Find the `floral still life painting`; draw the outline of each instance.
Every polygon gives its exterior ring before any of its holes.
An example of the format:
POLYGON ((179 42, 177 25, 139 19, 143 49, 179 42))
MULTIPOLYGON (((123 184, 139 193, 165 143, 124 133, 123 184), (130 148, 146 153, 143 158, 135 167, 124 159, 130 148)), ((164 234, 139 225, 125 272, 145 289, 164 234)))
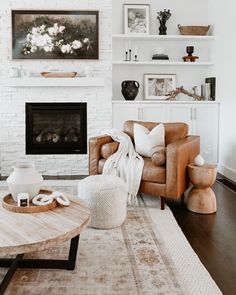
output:
POLYGON ((99 28, 98 11, 44 11, 16 10, 12 12, 12 53, 13 59, 99 59, 99 42, 98 38, 99 34, 99 28))

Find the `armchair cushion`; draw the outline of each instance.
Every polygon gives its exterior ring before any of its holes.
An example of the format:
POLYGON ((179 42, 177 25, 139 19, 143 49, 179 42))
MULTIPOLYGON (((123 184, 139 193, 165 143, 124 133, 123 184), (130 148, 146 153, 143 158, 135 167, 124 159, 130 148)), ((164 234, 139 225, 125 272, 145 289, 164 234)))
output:
POLYGON ((163 124, 160 124, 154 127, 151 131, 144 126, 140 124, 135 123, 134 126, 134 139, 136 152, 145 157, 151 157, 153 153, 157 151, 158 146, 165 146, 165 132, 163 124))
POLYGON ((158 167, 153 164, 151 158, 144 158, 144 164, 142 176, 142 181, 155 183, 164 184, 165 184, 166 180, 166 170, 165 166, 160 166, 158 167))
POLYGON ((151 160, 155 167, 156 166, 161 166, 165 164, 166 160, 166 148, 164 147, 158 147, 158 150, 152 155, 151 160))
POLYGON ((118 142, 109 142, 111 143, 107 143, 103 145, 102 144, 101 151, 101 156, 105 159, 107 159, 112 155, 118 150, 119 144, 118 142))
MULTIPOLYGON (((154 183, 165 184, 166 180, 166 170, 165 166, 160 166, 158 167, 153 164, 151 160, 151 158, 144 158, 144 165, 142 175, 142 181, 150 182, 154 183)), ((98 173, 101 174, 102 174, 104 165, 106 161, 105 159, 100 159, 98 163, 98 173)))

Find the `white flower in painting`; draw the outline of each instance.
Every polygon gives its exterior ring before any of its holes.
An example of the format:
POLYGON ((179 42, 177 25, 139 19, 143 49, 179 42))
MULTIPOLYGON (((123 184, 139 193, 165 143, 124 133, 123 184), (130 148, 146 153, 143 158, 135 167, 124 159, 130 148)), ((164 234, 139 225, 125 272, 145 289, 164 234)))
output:
POLYGON ((32 34, 28 33, 26 37, 27 42, 30 42, 32 38, 32 34))
POLYGON ((62 45, 61 50, 62 53, 70 53, 71 51, 71 46, 68 44, 64 45, 62 45))
POLYGON ((38 35, 38 37, 36 39, 36 43, 35 45, 40 47, 44 47, 44 46, 52 44, 52 40, 50 36, 48 34, 44 34, 42 35, 38 35))
POLYGON ((43 47, 43 48, 45 52, 51 52, 53 50, 53 46, 46 45, 46 46, 43 47))
POLYGON ((32 46, 30 50, 32 54, 33 53, 37 51, 37 47, 36 46, 32 46))
POLYGON ((65 30, 65 26, 59 26, 59 30, 58 28, 59 33, 61 33, 65 30))
POLYGON ((32 34, 36 35, 37 33, 38 35, 38 28, 37 27, 33 27, 32 30, 32 34))
POLYGON ((72 42, 72 47, 75 49, 81 49, 79 48, 83 47, 83 45, 81 41, 75 40, 72 42))
POLYGON ((41 25, 40 27, 40 31, 43 32, 45 31, 46 26, 45 25, 41 25))
POLYGON ((89 41, 89 38, 84 38, 83 42, 86 43, 90 42, 89 41))
POLYGON ((56 35, 56 31, 55 31, 54 27, 50 27, 49 29, 48 27, 48 31, 49 35, 53 36, 56 35))

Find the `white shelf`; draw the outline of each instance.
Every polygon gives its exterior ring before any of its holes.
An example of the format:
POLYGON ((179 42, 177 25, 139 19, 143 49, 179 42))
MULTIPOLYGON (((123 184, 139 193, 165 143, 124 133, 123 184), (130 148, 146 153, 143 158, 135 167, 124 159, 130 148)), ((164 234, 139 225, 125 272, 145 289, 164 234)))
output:
POLYGON ((124 65, 139 66, 143 66, 147 65, 152 66, 188 66, 192 67, 201 66, 211 66, 215 64, 211 62, 182 62, 164 61, 137 61, 139 62, 131 61, 113 61, 113 65, 124 65))
POLYGON ((84 77, 78 78, 53 78, 35 77, 19 78, 21 77, 17 78, 4 78, 0 80, 1 85, 7 87, 101 87, 105 85, 104 78, 100 77, 84 77))
POLYGON ((139 34, 136 35, 132 34, 115 34, 111 37, 113 37, 113 39, 125 39, 131 40, 129 39, 152 40, 171 41, 177 40, 176 41, 192 40, 201 41, 207 41, 214 40, 215 36, 204 36, 186 35, 145 35, 139 34))
POLYGON ((218 101, 204 101, 206 100, 200 101, 182 100, 171 101, 163 100, 139 100, 127 101, 123 99, 115 100, 114 98, 112 101, 113 104, 150 104, 187 104, 220 104, 220 102, 218 101))

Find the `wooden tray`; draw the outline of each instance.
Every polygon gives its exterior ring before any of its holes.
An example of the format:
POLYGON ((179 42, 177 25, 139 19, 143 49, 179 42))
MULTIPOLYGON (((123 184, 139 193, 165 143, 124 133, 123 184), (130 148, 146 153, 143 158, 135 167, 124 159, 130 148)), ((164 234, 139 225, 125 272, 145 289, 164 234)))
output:
POLYGON ((78 72, 41 72, 41 75, 46 78, 72 78, 76 77, 77 73, 78 72))
MULTIPOLYGON (((54 209, 57 207, 57 202, 54 200, 51 204, 39 206, 36 206, 31 203, 30 203, 29 207, 18 207, 16 203, 13 199, 11 194, 7 194, 9 195, 4 196, 2 205, 6 210, 17 213, 32 213, 43 212, 54 209)), ((42 194, 48 194, 48 195, 52 193, 52 191, 43 189, 41 189, 39 193, 42 194)))

